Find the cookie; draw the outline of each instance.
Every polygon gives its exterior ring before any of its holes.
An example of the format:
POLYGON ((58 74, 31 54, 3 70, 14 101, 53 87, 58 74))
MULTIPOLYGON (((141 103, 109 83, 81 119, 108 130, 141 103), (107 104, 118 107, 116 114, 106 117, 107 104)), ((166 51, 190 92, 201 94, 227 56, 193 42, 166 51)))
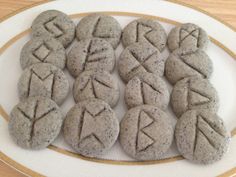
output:
POLYGON ((173 51, 178 48, 181 48, 185 50, 194 51, 197 49, 203 49, 203 50, 207 48, 209 42, 209 38, 207 34, 203 29, 196 25, 191 23, 187 23, 180 26, 173 28, 169 34, 167 42, 169 50, 172 51, 173 51))
POLYGON ((62 12, 55 10, 48 10, 41 13, 36 17, 31 26, 32 32, 33 37, 40 36, 48 36, 54 38, 60 42, 65 48, 69 46, 69 44, 73 41, 75 34, 75 26, 73 22, 67 15, 62 12))
POLYGON ((27 149, 41 149, 45 148, 53 142, 60 132, 63 121, 62 114, 59 109, 55 102, 47 98, 41 97, 30 97, 22 101, 15 106, 11 112, 10 117, 9 124, 9 132, 14 141, 21 147, 27 149))
POLYGON ((177 117, 179 117, 185 112, 188 110, 193 109, 207 109, 213 111, 211 112, 215 112, 218 110, 219 106, 218 94, 212 85, 208 80, 200 78, 201 77, 189 77, 191 78, 187 78, 183 79, 176 83, 176 84, 173 88, 171 96, 171 105, 173 110, 177 117))
POLYGON ((138 160, 155 160, 161 158, 164 153, 168 150, 172 142, 174 131, 170 119, 167 114, 160 109, 156 107, 149 105, 141 105, 143 106, 138 106, 130 109, 125 115, 121 122, 120 126, 120 142, 125 152, 132 157, 138 160))
POLYGON ((160 53, 157 49, 152 46, 148 44, 143 42, 144 43, 139 42, 141 43, 135 43, 125 48, 125 50, 121 53, 118 65, 119 74, 123 81, 127 83, 133 77, 147 72, 155 74, 162 76, 164 72, 164 59, 160 58, 160 53))
POLYGON ((187 159, 196 163, 205 164, 210 164, 215 162, 221 159, 227 150, 229 146, 230 136, 229 132, 226 129, 222 119, 220 118, 214 113, 209 112, 209 110, 191 110, 184 113, 178 121, 176 125, 175 132, 175 136, 177 147, 180 153, 187 159))
POLYGON ((115 142, 118 136, 119 130, 119 124, 115 114, 108 104, 101 100, 96 99, 93 99, 80 102, 70 109, 70 110, 67 114, 64 124, 64 137, 67 143, 73 147, 77 152, 85 156, 96 157, 108 151, 112 146, 115 142))
POLYGON ((108 16, 104 14, 100 14, 94 13, 96 14, 91 14, 81 19, 76 28, 76 36, 78 40, 80 40, 94 37, 103 39, 110 43, 113 47, 114 49, 118 46, 120 39, 122 31, 121 27, 117 20, 114 18, 110 16, 108 16))
POLYGON ((103 100, 108 103, 111 107, 114 107, 117 103, 119 99, 119 87, 117 82, 108 72, 102 71, 84 71, 84 72, 80 74, 77 78, 74 83, 73 90, 73 95, 76 102, 82 101, 91 98, 95 98, 103 100))
POLYGON ((138 77, 136 76, 131 79, 127 84, 125 88, 125 101, 128 108, 134 107, 139 105, 146 104, 156 106, 162 109, 166 109, 168 105, 170 96, 167 86, 163 79, 158 76, 154 74, 148 73, 144 73, 146 74, 143 74, 138 77))
POLYGON ((170 55, 166 61, 165 66, 165 75, 169 82, 173 84, 174 84, 178 81, 184 78, 192 76, 197 76, 201 77, 205 79, 209 79, 212 73, 213 69, 212 62, 206 53, 200 49, 195 50, 197 51, 191 52, 187 52, 182 50, 182 49, 178 49, 171 53, 170 55))
POLYGON ((22 68, 24 69, 34 64, 39 63, 49 63, 54 65, 62 69, 64 69, 66 62, 66 55, 64 47, 56 40, 50 37, 38 37, 32 39, 26 43, 23 47, 21 51, 20 58, 20 63, 22 68))
POLYGON ((61 105, 67 96, 69 92, 69 82, 64 73, 58 68, 50 64, 44 63, 38 63, 40 64, 35 64, 25 69, 20 78, 18 82, 18 91, 20 99, 25 99, 31 96, 40 96, 47 97, 51 99, 57 103, 59 105, 61 105))
POLYGON ((68 54, 67 59, 67 67, 69 71, 72 76, 76 77, 82 72, 86 70, 93 70, 97 69, 104 70, 110 72, 114 69, 115 63, 115 54, 113 49, 111 45, 106 40, 97 38, 93 38, 91 39, 85 39, 75 43, 72 48, 68 54))
POLYGON ((163 27, 159 24, 157 20, 142 18, 135 20, 130 23, 124 28, 122 36, 122 43, 124 47, 126 47, 136 42, 146 42, 155 47, 160 51, 163 51, 165 47, 167 39, 167 35, 163 27))

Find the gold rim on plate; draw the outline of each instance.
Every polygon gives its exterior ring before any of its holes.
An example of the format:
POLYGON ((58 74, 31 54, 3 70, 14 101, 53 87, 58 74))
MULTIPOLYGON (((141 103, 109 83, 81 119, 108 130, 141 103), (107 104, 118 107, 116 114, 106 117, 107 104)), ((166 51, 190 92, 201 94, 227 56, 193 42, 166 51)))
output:
MULTIPOLYGON (((137 161, 139 162, 131 161, 120 161, 104 159, 91 158, 85 157, 80 155, 58 147, 51 145, 47 148, 49 149, 65 155, 66 155, 79 158, 83 160, 108 164, 121 165, 145 165, 156 164, 172 162, 184 159, 182 156, 176 156, 160 160, 149 161, 145 162, 137 161)), ((161 17, 136 13, 122 12, 101 12, 99 13, 103 13, 111 15, 125 16, 142 17, 151 18, 156 19, 163 22, 168 23, 175 25, 179 25, 180 23, 173 20, 168 19, 161 17)), ((0 159, 1 159, 8 164, 28 175, 35 176, 44 176, 40 174, 29 169, 28 168, 21 165, 7 156, 1 152, 0 153, 0 159)), ((30 32, 30 29, 27 29, 14 37, 6 43, 0 49, 0 54, 1 54, 9 47, 15 42, 22 37, 26 35, 30 32)), ((227 52, 227 53, 235 59, 236 59, 236 54, 229 49, 225 46, 215 39, 211 37, 211 41, 227 52)), ((232 174, 236 173, 236 168, 234 168, 220 175, 220 177, 225 177, 232 174)), ((88 12, 90 13, 84 13, 74 14, 70 15, 71 18, 75 18, 82 17, 93 12, 88 12)), ((8 116, 4 109, 3 109, 1 105, 0 106, 0 113, 7 121, 8 117, 8 116)), ((233 137, 236 133, 236 128, 231 132, 231 133, 233 137)))

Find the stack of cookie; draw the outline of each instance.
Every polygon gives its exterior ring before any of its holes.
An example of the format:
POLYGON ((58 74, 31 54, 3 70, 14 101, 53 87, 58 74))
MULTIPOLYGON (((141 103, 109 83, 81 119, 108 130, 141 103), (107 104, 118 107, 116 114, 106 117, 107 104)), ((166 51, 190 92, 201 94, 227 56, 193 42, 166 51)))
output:
POLYGON ((220 160, 225 152, 227 151, 230 137, 229 133, 226 129, 222 120, 216 114, 219 107, 219 102, 217 92, 209 81, 209 79, 212 73, 213 69, 211 60, 205 52, 209 40, 205 31, 197 25, 188 23, 172 29, 168 37, 168 46, 171 53, 166 62, 165 73, 166 77, 170 83, 174 85, 171 96, 171 105, 173 111, 179 119, 175 129, 175 137, 177 146, 179 151, 185 158, 197 163, 208 164, 220 160))
POLYGON ((141 18, 129 23, 123 30, 122 42, 124 47, 126 47, 120 56, 118 68, 120 76, 125 83, 127 83, 125 89, 125 102, 129 110, 122 119, 120 133, 120 142, 124 150, 132 157, 139 160, 155 160, 161 158, 168 149, 172 143, 174 131, 170 118, 165 112, 169 102, 170 95, 166 84, 162 77, 164 73, 165 60, 160 56, 166 45, 167 36, 163 27, 155 20, 141 18))
POLYGON ((23 71, 18 83, 18 90, 20 99, 20 103, 14 107, 11 113, 9 125, 9 131, 13 138, 20 147, 31 149, 41 149, 47 147, 58 135, 62 126, 64 118, 58 106, 62 104, 66 98, 69 92, 69 82, 62 70, 65 68, 66 62, 66 55, 65 48, 73 41, 75 34, 75 26, 72 20, 64 13, 55 10, 51 10, 42 13, 34 20, 31 28, 32 30, 32 39, 25 44, 21 52, 20 61, 23 71))
POLYGON ((114 51, 119 44, 122 30, 119 23, 113 17, 101 14, 91 14, 81 19, 76 28, 76 36, 78 41, 75 42, 68 54, 67 63, 68 72, 75 78, 73 89, 73 95, 74 99, 77 104, 69 111, 66 117, 64 125, 64 137, 67 143, 71 145, 77 152, 83 155, 91 157, 96 157, 104 153, 110 149, 117 139, 119 132, 119 123, 114 111, 110 108, 115 106, 119 99, 119 88, 117 80, 115 80, 111 74, 114 69, 116 59, 114 51))

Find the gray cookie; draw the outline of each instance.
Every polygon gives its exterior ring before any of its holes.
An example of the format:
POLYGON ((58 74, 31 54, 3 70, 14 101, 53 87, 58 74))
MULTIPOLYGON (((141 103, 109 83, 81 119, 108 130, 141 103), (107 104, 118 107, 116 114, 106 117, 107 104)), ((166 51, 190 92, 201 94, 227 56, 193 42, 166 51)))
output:
POLYGON ((47 98, 41 97, 30 97, 22 101, 15 106, 11 112, 10 116, 9 125, 9 132, 11 136, 16 143, 23 148, 30 149, 42 149, 46 147, 51 144, 58 135, 61 129, 62 124, 63 120, 62 114, 55 102, 47 98))
POLYGON ((115 63, 115 54, 113 49, 111 45, 105 40, 97 38, 94 38, 90 39, 85 39, 75 43, 71 50, 70 51, 67 57, 67 67, 72 76, 76 77, 82 72, 86 70, 92 70, 99 69, 104 70, 110 72, 114 69, 115 63))
POLYGON ((196 163, 206 164, 210 164, 217 161, 221 159, 228 149, 230 140, 230 134, 226 129, 222 119, 221 119, 215 114, 208 111, 210 110, 190 110, 183 114, 176 124, 175 133, 175 137, 177 146, 180 153, 187 159, 196 163))
POLYGON ((63 103, 69 92, 69 84, 68 80, 63 72, 58 68, 50 64, 44 63, 38 63, 40 64, 35 64, 25 69, 20 78, 18 82, 18 86, 19 96, 21 100, 27 98, 31 96, 40 96, 47 97, 51 99, 57 103, 59 105, 63 103))
POLYGON ((170 83, 174 84, 178 81, 184 78, 192 76, 198 76, 203 78, 206 79, 210 78, 211 75, 213 70, 212 62, 206 53, 200 49, 195 50, 197 51, 192 52, 188 52, 184 51, 181 49, 177 49, 171 54, 170 55, 166 61, 165 66, 165 75, 170 83))
POLYGON ((93 99, 80 102, 70 109, 70 110, 67 114, 64 124, 64 137, 67 143, 73 147, 77 152, 85 156, 96 157, 100 155, 105 153, 106 151, 110 149, 115 142, 118 136, 119 132, 119 123, 114 112, 107 103, 101 100, 96 99, 93 99))
POLYGON ((160 58, 160 53, 156 48, 151 45, 144 42, 140 43, 135 43, 125 48, 125 50, 121 53, 120 58, 118 64, 119 74, 124 82, 128 82, 133 77, 147 72, 155 74, 162 76, 164 72, 164 59, 160 58))
POLYGON ((66 55, 64 47, 56 40, 50 37, 38 37, 32 39, 26 43, 22 49, 21 53, 20 58, 21 67, 24 69, 27 67, 31 66, 32 64, 41 63, 49 63, 54 65, 62 69, 64 69, 66 62, 66 55))
POLYGON ((159 24, 157 20, 142 18, 135 20, 130 23, 124 28, 122 36, 122 42, 124 46, 125 47, 136 42, 146 42, 155 47, 160 51, 163 51, 165 47, 167 39, 167 35, 163 27, 159 24))
POLYGON ((127 112, 121 122, 120 126, 120 142, 125 152, 132 157, 138 160, 155 160, 161 158, 163 154, 167 151, 172 143, 174 131, 171 123, 170 119, 167 114, 160 109, 156 107, 148 105, 142 105, 144 106, 139 106, 131 109, 127 112))
POLYGON ((75 26, 73 22, 67 15, 62 12, 55 10, 48 10, 39 14, 33 22, 31 27, 33 36, 35 37, 38 36, 47 36, 52 37, 58 40, 65 48, 73 41, 75 34, 75 26))
POLYGON ((154 74, 149 73, 145 73, 137 77, 137 76, 132 78, 128 83, 125 88, 125 100, 126 104, 129 108, 144 104, 148 104, 151 105, 156 106, 162 109, 166 109, 168 105, 170 96, 167 86, 163 79, 158 76, 154 74))
POLYGON ((171 102, 172 108, 177 117, 179 117, 185 112, 188 110, 193 109, 207 109, 213 111, 211 112, 215 112, 218 110, 219 106, 218 94, 212 85, 208 80, 200 78, 201 77, 189 77, 191 78, 187 78, 183 79, 176 83, 176 84, 173 88, 171 96, 171 102))
POLYGON ((100 99, 106 102, 112 107, 114 107, 117 103, 119 99, 119 87, 117 82, 108 72, 102 71, 84 71, 84 72, 80 74, 77 78, 74 83, 73 90, 73 95, 76 102, 82 101, 91 98, 95 98, 100 99))
POLYGON ((115 48, 118 46, 120 39, 122 31, 121 27, 117 20, 114 18, 110 16, 108 16, 104 14, 98 14, 94 13, 96 14, 91 14, 83 18, 78 24, 76 28, 76 36, 78 40, 80 40, 94 37, 99 38, 105 39, 107 41, 115 48))
POLYGON ((169 34, 167 44, 168 42, 168 47, 170 51, 173 51, 178 48, 183 48, 181 49, 187 50, 194 51, 199 48, 204 50, 205 49, 206 49, 209 42, 209 39, 207 34, 203 29, 198 26, 194 24, 188 23, 173 28, 169 34))

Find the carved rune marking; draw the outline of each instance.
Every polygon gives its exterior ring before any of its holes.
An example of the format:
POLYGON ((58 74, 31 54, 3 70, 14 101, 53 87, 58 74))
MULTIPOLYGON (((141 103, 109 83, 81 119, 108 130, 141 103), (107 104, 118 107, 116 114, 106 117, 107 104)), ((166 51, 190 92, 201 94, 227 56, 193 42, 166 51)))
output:
POLYGON ((50 55, 51 51, 51 50, 47 44, 45 43, 42 44, 38 47, 32 52, 32 55, 41 62, 47 62, 45 61, 48 56, 50 55))
POLYGON ((180 36, 179 34, 180 39, 178 40, 181 42, 179 42, 181 46, 181 43, 185 40, 189 38, 192 38, 196 39, 196 44, 195 44, 198 48, 199 34, 199 29, 195 29, 191 31, 189 31, 185 29, 181 28, 183 29, 180 29, 180 36))
POLYGON ((47 21, 43 24, 46 30, 50 33, 56 38, 58 38, 64 34, 63 29, 56 23, 53 21, 57 18, 55 17, 52 18, 48 21, 47 21))
POLYGON ((215 149, 218 149, 219 144, 216 142, 214 142, 214 139, 210 137, 206 131, 206 130, 203 129, 205 128, 202 128, 201 124, 207 125, 210 129, 210 131, 214 132, 214 133, 223 138, 224 138, 224 135, 221 134, 221 132, 217 131, 213 124, 205 118, 205 117, 201 115, 197 115, 196 119, 195 128, 195 137, 193 147, 193 154, 195 153, 197 144, 199 137, 199 136, 204 137, 204 138, 209 144, 210 145, 215 149))
POLYGON ((180 56, 179 56, 181 60, 179 61, 181 61, 188 67, 199 74, 204 78, 207 78, 206 74, 205 74, 199 69, 191 64, 188 60, 186 60, 188 59, 183 57, 188 55, 182 55, 180 56))
POLYGON ((158 52, 156 51, 152 53, 152 54, 148 56, 142 61, 140 59, 134 52, 130 51, 130 55, 131 54, 133 59, 134 59, 136 63, 138 62, 139 64, 133 68, 128 72, 128 76, 129 75, 133 73, 137 73, 136 72, 139 68, 143 68, 146 72, 153 72, 149 70, 149 69, 145 64, 148 60, 152 58, 152 56, 153 56, 158 52))
POLYGON ((144 39, 148 42, 155 47, 155 45, 150 39, 148 36, 152 31, 153 33, 153 31, 152 27, 149 26, 145 24, 141 23, 137 23, 136 28, 136 38, 135 42, 142 41, 140 40, 144 39))
POLYGON ((105 53, 105 51, 109 50, 106 48, 94 49, 96 50, 92 51, 91 52, 92 44, 93 46, 92 41, 91 39, 87 47, 86 52, 87 53, 82 67, 82 71, 84 71, 85 70, 88 63, 94 63, 99 62, 107 58, 106 56, 98 57, 95 56, 103 53, 105 53))
POLYGON ((98 127, 99 123, 98 125, 97 121, 100 121, 96 119, 105 111, 105 108, 101 109, 98 113, 94 114, 91 113, 85 108, 82 113, 78 129, 79 141, 78 147, 81 143, 82 143, 86 141, 90 141, 94 142, 94 141, 100 145, 100 146, 104 148, 105 146, 101 139, 100 139, 98 134, 96 131, 101 129, 102 128, 98 127), (94 128, 91 128, 92 127, 94 128), (95 128, 96 127, 98 128, 95 128))
POLYGON ((35 125, 38 121, 42 119, 46 116, 52 112, 56 110, 56 108, 55 107, 45 112, 40 115, 38 115, 37 111, 39 103, 39 101, 37 100, 34 106, 33 116, 29 116, 28 113, 19 107, 17 108, 22 115, 24 115, 25 118, 29 121, 30 121, 31 125, 29 126, 31 126, 30 135, 29 142, 32 143, 32 141, 34 134, 35 125))
MULTIPOLYGON (((87 80, 83 87, 80 89, 81 93, 85 91, 86 90, 91 90, 92 94, 93 94, 94 98, 98 98, 96 88, 98 87, 98 85, 109 89, 113 89, 113 87, 103 81, 102 81, 95 76, 90 76, 87 80), (95 83, 97 86, 97 87, 95 87, 95 83)), ((97 89, 99 90, 99 88, 97 89)))
POLYGON ((46 88, 47 92, 51 92, 50 93, 51 98, 53 98, 53 96, 54 90, 53 92, 55 81, 55 75, 52 71, 47 75, 43 77, 38 74, 32 69, 31 70, 31 71, 28 83, 28 87, 27 94, 28 96, 33 95, 35 94, 32 92, 37 92, 39 88, 34 88, 34 91, 32 88, 33 82, 36 83, 40 83, 42 86, 42 88, 46 88))
POLYGON ((150 147, 155 143, 155 139, 150 136, 148 132, 148 130, 153 123, 154 123, 154 119, 146 112, 142 110, 141 109, 138 119, 137 128, 137 132, 135 144, 136 152, 137 153, 147 150, 150 147))

